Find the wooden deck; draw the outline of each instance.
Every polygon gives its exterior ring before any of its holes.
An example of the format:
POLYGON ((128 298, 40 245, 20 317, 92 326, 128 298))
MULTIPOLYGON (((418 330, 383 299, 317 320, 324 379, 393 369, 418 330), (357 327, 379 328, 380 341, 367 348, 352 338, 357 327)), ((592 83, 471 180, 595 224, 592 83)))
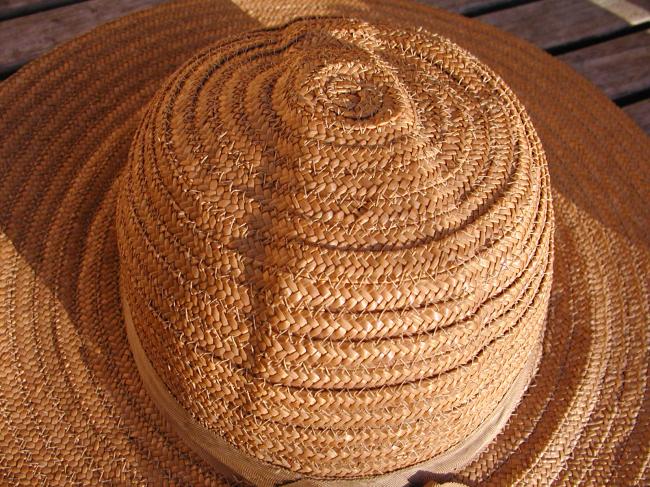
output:
MULTIPOLYGON (((598 86, 648 133, 650 133, 650 0, 419 0, 423 3, 454 11, 494 25, 530 41, 569 64, 598 86)), ((6 78, 26 63, 57 45, 102 23, 134 11, 143 9, 165 1, 158 0, 0 0, 0 79, 6 78)))

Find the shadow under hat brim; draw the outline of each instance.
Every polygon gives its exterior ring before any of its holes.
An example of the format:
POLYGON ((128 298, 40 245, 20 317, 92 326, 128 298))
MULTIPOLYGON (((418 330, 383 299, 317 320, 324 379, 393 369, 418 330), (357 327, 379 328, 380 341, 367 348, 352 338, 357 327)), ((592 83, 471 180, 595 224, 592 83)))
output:
POLYGON ((183 444, 160 416, 142 385, 127 342, 119 295, 114 215, 118 178, 143 109, 162 81, 196 51, 235 33, 286 22, 297 16, 331 14, 422 27, 448 37, 470 51, 504 78, 527 108, 545 148, 550 167, 556 219, 554 281, 542 360, 532 385, 500 436, 474 461, 452 478, 469 484, 552 483, 615 485, 643 484, 650 480, 650 397, 648 390, 650 291, 650 263, 648 137, 597 89, 564 65, 529 44, 480 23, 410 3, 331 1, 317 6, 302 2, 227 2, 200 0, 167 4, 116 21, 70 42, 22 69, 0 86, 0 348, 3 360, 0 373, 0 479, 13 483, 129 483, 228 484, 183 444))

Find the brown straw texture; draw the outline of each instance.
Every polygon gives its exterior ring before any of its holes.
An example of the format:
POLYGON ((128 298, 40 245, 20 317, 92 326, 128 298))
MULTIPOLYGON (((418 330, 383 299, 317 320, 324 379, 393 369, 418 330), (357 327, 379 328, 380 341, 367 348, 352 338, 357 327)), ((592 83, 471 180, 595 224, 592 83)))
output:
MULTIPOLYGON (((231 266, 211 278, 230 283, 231 297, 251 291, 238 283, 253 282, 260 285, 299 282, 306 291, 301 302, 316 303, 307 284, 312 276, 326 274, 348 285, 325 290, 365 289, 364 302, 374 302, 373 288, 395 290, 384 314, 406 303, 405 295, 427 298, 434 288, 424 286, 414 293, 413 281, 359 282, 349 266, 338 270, 333 257, 382 253, 371 244, 385 247, 390 241, 400 246, 382 251, 417 255, 429 235, 444 243, 444 230, 418 223, 429 207, 420 205, 414 215, 399 213, 400 203, 436 195, 440 208, 449 203, 456 193, 435 192, 422 183, 424 178, 386 187, 392 198, 374 198, 365 225, 337 225, 327 184, 307 192, 289 190, 304 187, 306 172, 260 151, 272 183, 286 189, 264 200, 268 218, 248 236, 233 233, 255 218, 255 207, 237 214, 214 203, 226 198, 217 188, 188 186, 182 171, 199 170, 207 149, 215 157, 218 146, 202 147, 201 141, 219 134, 215 127, 198 121, 238 123, 229 142, 260 142, 260 131, 250 122, 298 110, 296 105, 275 106, 262 95, 265 78, 254 80, 245 76, 272 72, 284 76, 286 93, 293 73, 277 73, 282 53, 251 61, 259 72, 236 62, 223 62, 233 75, 220 86, 210 77, 196 99, 188 95, 200 86, 200 59, 192 56, 226 37, 261 27, 281 25, 301 15, 351 15, 375 25, 390 22, 397 33, 420 27, 459 43, 502 77, 525 107, 544 146, 552 181, 555 220, 553 279, 539 371, 501 435, 473 462, 452 476, 435 477, 471 485, 647 485, 650 481, 648 137, 589 83, 538 50, 488 26, 405 2, 192 1, 168 4, 115 22, 48 54, 0 85, 0 484, 61 484, 227 485, 227 481, 182 443, 145 391, 130 352, 119 298, 120 259, 143 255, 132 268, 132 285, 150 291, 151 303, 133 293, 135 309, 169 312, 170 296, 191 307, 198 319, 185 339, 173 327, 137 328, 149 356, 176 396, 195 417, 219 430, 244 450, 258 437, 245 431, 246 420, 262 434, 296 435, 283 443, 269 441, 254 452, 300 458, 297 438, 328 445, 339 431, 370 417, 366 431, 382 435, 378 443, 350 438, 360 456, 353 474, 378 468, 375 460, 361 460, 364 445, 393 463, 415 461, 454 442, 450 434, 471 422, 461 408, 445 432, 389 436, 371 416, 359 416, 355 404, 397 388, 412 370, 421 377, 405 387, 422 387, 431 376, 438 385, 464 354, 484 356, 470 346, 499 347, 477 332, 457 335, 442 354, 449 359, 437 373, 416 362, 407 349, 380 348, 378 344, 406 343, 423 325, 400 317, 374 328, 340 327, 349 339, 330 334, 324 308, 299 308, 280 294, 255 294, 248 307, 289 328, 276 335, 281 348, 267 341, 263 325, 245 326, 252 313, 214 336, 204 332, 210 320, 199 298, 214 290, 189 287, 206 284, 206 275, 194 277, 189 264, 231 266), (224 246, 208 250, 205 230, 220 231, 247 250, 245 243, 263 246, 263 256, 250 276, 233 272, 241 264, 224 246), (200 200, 241 219, 220 228, 188 211, 170 219, 170 204, 193 208, 200 200), (170 264, 190 271, 175 275, 135 242, 163 220, 174 232, 155 232, 158 257, 176 256, 170 264), (216 395, 216 376, 224 387, 215 399, 175 382, 162 363, 173 366, 216 395), (264 400, 242 399, 244 364, 255 364, 256 387, 265 387, 264 400), (318 404, 286 407, 318 389, 322 397, 341 403, 319 416, 318 404), (197 352, 184 351, 196 367, 182 369, 179 341, 193 339, 197 352), (120 201, 120 243, 129 228, 133 249, 120 249, 116 230, 116 202, 120 201), (208 103, 223 88, 241 109, 208 103), (324 363, 316 377, 305 373, 297 357, 324 363), (133 161, 140 160, 143 171, 159 170, 158 177, 132 178, 133 161), (380 373, 391 353, 405 357, 393 373, 380 373), (159 183, 142 192, 124 195, 124 184, 159 183), (163 155, 181 154, 189 166, 165 164, 163 155), (136 220, 123 218, 125 208, 137 210, 144 227, 133 227, 136 220), (173 98, 191 109, 159 112, 173 98), (170 74, 191 59, 187 81, 170 74), (155 263, 157 274, 144 283, 138 276, 155 263), (302 260, 288 256, 308 255, 318 266, 299 268, 302 260), (321 236, 333 244, 305 254, 321 236), (301 236, 304 246, 278 244, 301 236), (383 223, 372 209, 396 217, 383 223), (332 211, 330 219, 313 218, 317 211, 332 211), (376 382, 361 391, 354 379, 376 382), (192 220, 196 225, 181 233, 179 224, 192 220), (311 434, 320 422, 327 425, 320 436, 311 434), (243 405, 259 416, 240 416, 243 405), (160 87, 189 88, 175 93, 160 87), (239 79, 247 92, 231 85, 239 79), (153 287, 164 276, 168 285, 153 287)), ((455 158, 424 169, 434 175, 452 172, 454 161, 466 160, 459 172, 478 169, 470 156, 491 139, 485 133, 509 135, 496 146, 514 147, 513 142, 535 140, 520 105, 501 90, 497 104, 510 122, 507 132, 495 131, 492 119, 454 117, 455 102, 476 108, 472 93, 502 85, 489 75, 484 88, 467 81, 468 90, 450 94, 451 82, 430 83, 433 109, 418 117, 457 122, 487 139, 457 137, 455 158)), ((514 175, 532 174, 541 156, 508 158, 496 149, 493 167, 515 170, 464 193, 484 196, 489 182, 521 181, 500 189, 499 198, 480 208, 475 221, 492 215, 500 200, 518 202, 511 209, 531 221, 515 241, 503 241, 510 254, 537 257, 525 246, 545 228, 531 208, 537 191, 539 201, 549 201, 545 180, 540 173, 536 185, 514 175)), ((473 362, 455 369, 482 383, 505 384, 516 365, 516 345, 472 370, 473 362)), ((393 88, 384 94, 397 101, 418 51, 406 51, 397 85, 373 64, 369 85, 393 88)), ((384 420, 398 427, 411 427, 393 412, 408 416, 409 409, 427 419, 428 405, 419 404, 414 394, 393 405, 384 420)), ((253 197, 258 186, 244 170, 231 176, 230 205, 253 197)), ((382 188, 382 175, 403 172, 427 158, 405 157, 384 161, 384 170, 367 184, 382 188)), ((334 89, 341 109, 359 106, 352 118, 376 105, 378 91, 356 103, 344 86, 334 89)), ((301 146, 277 135, 286 122, 268 126, 279 145, 266 146, 300 161, 301 146)), ((507 220, 483 236, 468 235, 475 248, 497 248, 502 239, 489 240, 503 230, 507 220)), ((426 260, 388 261, 400 275, 413 275, 416 261, 427 271, 420 277, 431 281, 426 260)), ((486 332, 521 340, 524 345, 539 338, 498 331, 496 316, 484 315, 486 332)), ((454 268, 491 287, 514 285, 486 279, 487 268, 454 268)), ((441 324, 419 335, 453 330, 462 318, 439 311, 441 324)), ((460 283, 444 290, 460 300, 458 311, 475 315, 460 283)), ((311 172, 338 185, 342 178, 333 163, 311 172)), ((360 312, 346 300, 327 298, 338 314, 353 315, 360 312)), ((359 190, 339 193, 339 201, 352 209, 359 190)), ((479 388, 482 406, 499 396, 479 388)), ((323 461, 323 468, 345 468, 345 460, 323 461)), ((540 269, 518 263, 529 280, 540 269)), ((534 329, 535 322, 522 321, 512 331, 534 329)), ((289 132, 298 136, 309 128, 309 120, 289 132)), ((438 345, 418 350, 423 356, 435 355, 438 345)), ((232 145, 249 162, 256 154, 232 145)), ((266 41, 281 39, 281 31, 266 33, 266 41)), ((537 144, 529 143, 528 154, 538 154, 537 144)), ((440 254, 441 267, 454 253, 440 254)), ((455 399, 435 396, 431 404, 455 399)), ((407 91, 412 100, 421 84, 407 91)), ((360 184, 365 173, 360 170, 355 181, 360 184)), ((399 147, 420 148, 412 141, 399 147)))
POLYGON ((349 479, 319 479, 305 476, 287 469, 267 464, 237 449, 220 436, 209 430, 193 419, 190 414, 171 394, 156 372, 143 349, 138 336, 127 300, 122 296, 128 341, 143 384, 161 414, 170 424, 179 437, 217 471, 238 480, 245 480, 262 487, 274 487, 278 485, 297 487, 401 487, 408 484, 423 472, 445 474, 458 470, 476 458, 503 428, 517 405, 536 370, 541 356, 541 346, 530 356, 514 383, 489 417, 461 443, 445 453, 424 461, 383 475, 349 479))
POLYGON ((386 473, 444 453, 470 435, 496 407, 541 339, 550 291, 552 221, 546 163, 539 142, 523 109, 503 82, 468 53, 434 35, 338 19, 298 21, 280 29, 242 35, 199 54, 170 79, 151 102, 132 146, 116 212, 122 283, 145 354, 179 403, 199 422, 245 452, 271 464, 316 477, 354 477, 386 473))

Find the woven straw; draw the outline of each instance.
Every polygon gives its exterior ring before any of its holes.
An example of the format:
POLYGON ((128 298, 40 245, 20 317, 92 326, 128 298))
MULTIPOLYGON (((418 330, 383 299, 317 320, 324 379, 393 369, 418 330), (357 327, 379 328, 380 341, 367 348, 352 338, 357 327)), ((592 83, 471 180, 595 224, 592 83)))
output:
POLYGON ((195 57, 166 83, 151 103, 133 143, 118 202, 117 228, 122 284, 144 352, 177 401, 202 424, 253 456, 301 473, 325 477, 373 475, 408 466, 449 450, 486 421, 540 341, 550 293, 550 244, 552 229, 547 169, 540 144, 523 109, 505 85, 467 53, 440 37, 343 20, 311 20, 228 40, 195 57))
POLYGON ((649 290, 648 174, 634 169, 650 152, 649 139, 589 84, 539 51, 488 26, 407 3, 327 2, 317 6, 286 2, 216 2, 199 0, 169 4, 122 19, 71 42, 23 69, 0 87, 0 353, 0 479, 9 484, 119 483, 225 484, 229 482, 190 450, 163 419, 142 384, 124 330, 120 284, 145 353, 165 385, 193 419, 260 461, 319 477, 355 477, 384 473, 431 458, 459 444, 489 416, 541 342, 543 353, 536 377, 501 435, 452 479, 472 485, 547 484, 643 485, 650 481, 650 421, 648 411, 649 290), (271 30, 243 33, 313 15, 353 16, 362 20, 305 19, 271 30), (545 154, 553 184, 553 211, 545 154))

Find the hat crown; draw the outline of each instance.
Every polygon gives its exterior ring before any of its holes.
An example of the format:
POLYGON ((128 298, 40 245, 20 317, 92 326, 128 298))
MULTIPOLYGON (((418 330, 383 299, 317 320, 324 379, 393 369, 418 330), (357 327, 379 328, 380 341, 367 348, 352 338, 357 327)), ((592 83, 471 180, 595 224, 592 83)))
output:
POLYGON ((547 169, 541 146, 525 112, 504 82, 467 52, 440 36, 341 19, 304 19, 280 28, 248 33, 202 52, 177 71, 152 100, 133 142, 116 212, 122 283, 143 348, 164 384, 195 420, 245 452, 265 462, 313 476, 344 477, 384 473, 431 458, 461 443, 493 412, 541 341, 550 287, 552 220, 547 169))

